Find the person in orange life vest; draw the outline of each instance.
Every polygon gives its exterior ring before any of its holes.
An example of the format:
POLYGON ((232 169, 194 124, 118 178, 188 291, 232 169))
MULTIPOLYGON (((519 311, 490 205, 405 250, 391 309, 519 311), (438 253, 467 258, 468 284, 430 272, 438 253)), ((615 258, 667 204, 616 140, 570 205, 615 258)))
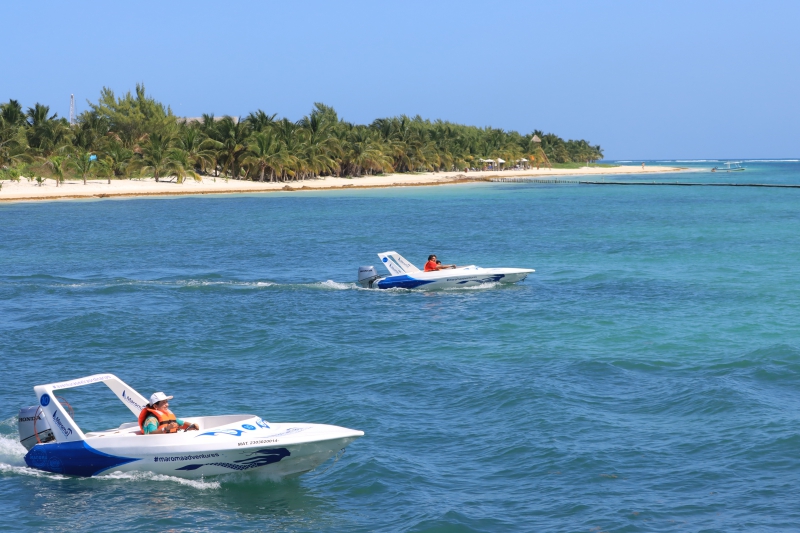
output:
POLYGON ((174 396, 168 396, 161 392, 157 392, 150 396, 150 402, 141 412, 139 416, 139 425, 145 435, 152 434, 175 433, 178 429, 191 430, 197 430, 200 428, 195 424, 191 424, 175 417, 174 413, 169 410, 169 401, 174 396))
POLYGON ((425 272, 433 271, 445 269, 451 269, 457 268, 456 265, 442 265, 440 261, 437 261, 437 256, 432 254, 428 258, 428 260, 424 267, 425 272))

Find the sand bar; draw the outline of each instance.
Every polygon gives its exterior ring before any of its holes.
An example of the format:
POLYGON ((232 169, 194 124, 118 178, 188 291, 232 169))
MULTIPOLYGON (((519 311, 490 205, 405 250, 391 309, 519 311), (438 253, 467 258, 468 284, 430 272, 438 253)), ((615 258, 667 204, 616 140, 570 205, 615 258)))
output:
POLYGON ((422 173, 416 174, 393 174, 355 178, 340 178, 330 177, 301 181, 265 183, 211 177, 205 176, 201 183, 190 179, 182 183, 163 179, 158 182, 151 178, 131 180, 111 180, 110 185, 106 179, 89 180, 85 186, 81 180, 69 180, 57 187, 55 180, 45 180, 42 186, 35 182, 22 178, 19 182, 3 181, 0 191, 0 201, 20 201, 76 199, 141 196, 171 196, 201 194, 224 194, 318 190, 350 188, 371 188, 440 185, 482 180, 498 177, 539 177, 543 179, 564 176, 637 175, 684 171, 684 168, 661 166, 620 166, 611 168, 599 167, 586 167, 578 169, 543 169, 495 171, 422 173))

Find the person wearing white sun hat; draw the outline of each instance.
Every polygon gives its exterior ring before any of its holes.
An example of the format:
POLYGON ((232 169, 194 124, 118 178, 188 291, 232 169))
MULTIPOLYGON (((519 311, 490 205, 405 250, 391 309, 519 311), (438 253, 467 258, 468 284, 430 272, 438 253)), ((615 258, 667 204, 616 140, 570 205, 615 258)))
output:
POLYGON ((151 395, 149 403, 141 412, 139 416, 139 425, 144 435, 153 434, 174 433, 181 429, 186 431, 191 430, 199 430, 197 424, 190 424, 176 417, 169 408, 169 400, 173 399, 173 396, 168 396, 163 392, 156 392, 151 395))

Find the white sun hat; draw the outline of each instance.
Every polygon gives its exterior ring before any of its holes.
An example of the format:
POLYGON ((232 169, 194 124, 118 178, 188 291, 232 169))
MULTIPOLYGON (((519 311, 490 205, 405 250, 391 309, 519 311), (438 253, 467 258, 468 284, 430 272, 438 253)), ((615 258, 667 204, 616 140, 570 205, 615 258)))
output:
POLYGON ((160 401, 173 399, 173 396, 168 396, 163 392, 156 392, 151 395, 150 400, 149 402, 151 406, 156 404, 156 403, 160 401))

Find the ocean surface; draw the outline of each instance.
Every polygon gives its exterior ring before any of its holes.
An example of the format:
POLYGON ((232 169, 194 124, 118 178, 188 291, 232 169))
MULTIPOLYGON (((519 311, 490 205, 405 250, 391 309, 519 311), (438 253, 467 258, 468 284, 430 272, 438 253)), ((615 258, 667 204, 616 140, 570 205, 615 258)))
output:
MULTIPOLYGON (((42 531, 476 531, 650 532, 655 531, 785 531, 800 528, 800 189, 712 187, 645 187, 482 183, 438 187, 0 204, 0 529, 42 531), (16 429, 18 408, 35 404, 32 386, 103 372, 114 373, 144 394, 165 390, 178 416, 253 412, 268 421, 329 423, 366 431, 332 468, 284 480, 239 475, 191 481, 142 473, 80 480, 27 469, 16 429), (375 253, 394 249, 419 266, 433 252, 446 263, 535 268, 536 272, 521 284, 435 292, 360 290, 354 283, 359 265, 380 264, 375 253)), ((746 173, 710 174, 714 162, 678 162, 696 172, 647 177, 651 180, 800 184, 800 161, 748 161, 746 173)), ((75 392, 73 405, 78 422, 97 429, 131 420, 112 395, 75 392)))

